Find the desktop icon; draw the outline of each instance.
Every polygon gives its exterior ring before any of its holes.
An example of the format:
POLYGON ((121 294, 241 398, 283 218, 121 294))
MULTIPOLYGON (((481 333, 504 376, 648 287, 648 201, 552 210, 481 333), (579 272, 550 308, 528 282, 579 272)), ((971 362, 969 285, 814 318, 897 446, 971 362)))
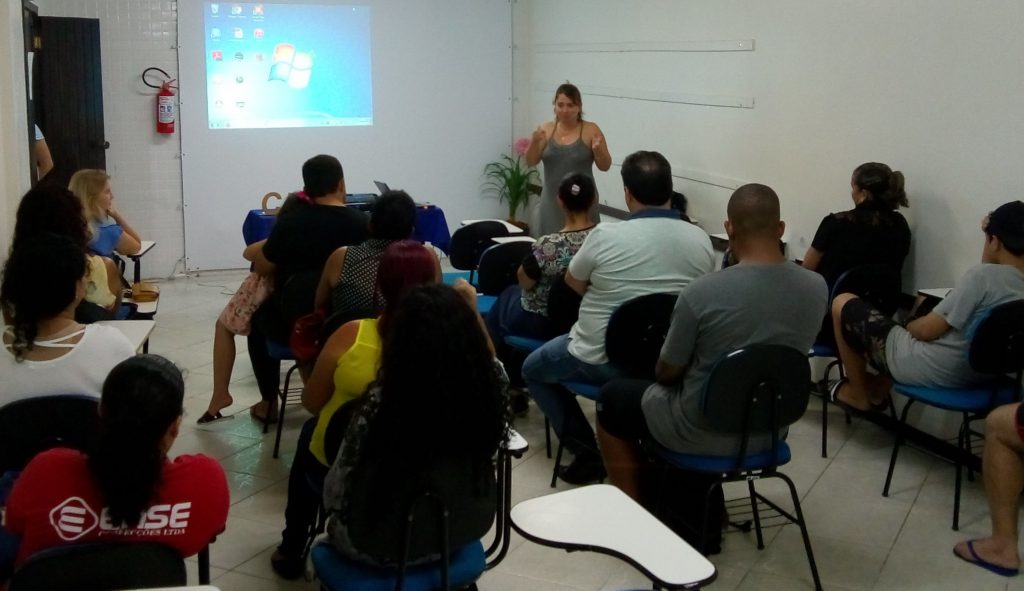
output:
POLYGON ((231 14, 236 16, 242 14, 242 6, 239 4, 233 4, 231 8, 231 14))
POLYGON ((244 82, 244 77, 241 75, 239 75, 235 77, 235 82, 239 84, 245 83, 244 82))
POLYGON ((241 109, 245 108, 246 104, 246 102, 244 101, 237 101, 236 103, 236 107, 240 109, 241 109))
POLYGON ((255 4, 252 12, 253 16, 263 16, 264 14, 264 9, 262 4, 255 4))
POLYGON ((233 37, 236 39, 243 39, 244 37, 244 32, 242 28, 238 27, 237 27, 233 29, 233 37))
POLYGON ((254 54, 254 59, 258 62, 262 62, 264 58, 263 53, 259 52, 258 52, 254 54))
POLYGON ((234 59, 237 61, 242 61, 244 58, 244 53, 239 51, 234 54, 234 59))
POLYGON ((222 55, 222 51, 218 50, 212 50, 211 55, 212 59, 216 61, 222 61, 223 57, 222 55))
POLYGON ((214 74, 211 78, 212 83, 215 85, 219 85, 223 83, 223 76, 219 74, 214 74))
POLYGON ((217 3, 211 3, 210 7, 211 15, 215 15, 219 14, 219 4, 217 3))
POLYGON ((262 39, 264 36, 264 30, 260 28, 256 28, 253 32, 253 37, 256 39, 262 39))
POLYGON ((214 39, 219 39, 221 36, 221 29, 215 27, 211 29, 211 38, 214 39))

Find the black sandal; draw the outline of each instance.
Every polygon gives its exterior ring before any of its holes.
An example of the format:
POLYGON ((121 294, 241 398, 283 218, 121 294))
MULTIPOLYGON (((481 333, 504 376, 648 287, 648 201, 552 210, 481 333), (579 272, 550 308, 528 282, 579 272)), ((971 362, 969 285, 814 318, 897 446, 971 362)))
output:
POLYGON ((224 415, 219 411, 212 414, 207 411, 197 420, 197 425, 204 425, 223 420, 234 419, 234 415, 224 415))

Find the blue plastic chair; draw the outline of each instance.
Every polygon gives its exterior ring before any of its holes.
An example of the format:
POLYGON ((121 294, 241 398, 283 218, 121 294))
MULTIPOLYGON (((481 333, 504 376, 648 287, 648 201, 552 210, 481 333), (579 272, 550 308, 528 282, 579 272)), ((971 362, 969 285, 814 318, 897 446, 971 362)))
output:
POLYGON ((995 306, 981 320, 971 334, 968 362, 976 372, 993 375, 991 381, 973 387, 947 388, 920 386, 896 383, 892 390, 907 397, 907 403, 903 407, 882 496, 888 496, 899 449, 905 440, 906 422, 909 409, 916 401, 945 410, 961 413, 962 419, 957 442, 959 452, 955 457, 955 485, 953 519, 953 529, 958 531, 962 480, 963 456, 973 453, 971 437, 982 435, 971 430, 970 423, 986 417, 995 407, 1021 400, 1021 379, 1024 368, 1024 299, 995 306), (1012 379, 1006 374, 1014 374, 1012 379))
MULTIPOLYGON (((830 292, 829 307, 830 312, 832 300, 838 295, 844 293, 852 293, 865 300, 887 317, 891 317, 899 308, 901 293, 901 279, 899 270, 889 265, 880 264, 860 265, 841 274, 830 292)), ((828 402, 828 392, 829 378, 833 369, 838 368, 840 380, 846 377, 834 337, 818 339, 813 345, 807 357, 833 358, 826 367, 818 390, 823 393, 821 457, 827 458, 828 402)), ((851 421, 851 416, 846 412, 845 419, 848 425, 851 421)), ((891 406, 890 411, 895 417, 895 409, 891 406)))
POLYGON ((712 368, 704 387, 701 406, 706 423, 714 430, 736 436, 737 453, 724 455, 699 455, 674 452, 655 444, 655 453, 672 465, 682 469, 716 475, 722 475, 722 479, 712 483, 706 495, 700 550, 706 553, 708 549, 707 529, 719 520, 721 515, 709 509, 708 503, 713 492, 725 482, 747 481, 751 508, 759 550, 764 548, 760 508, 761 502, 789 521, 799 526, 816 589, 822 588, 798 494, 791 479, 777 469, 789 462, 792 456, 790 448, 782 438, 784 429, 801 417, 806 410, 809 398, 810 369, 804 352, 778 345, 751 345, 726 354, 712 368), (755 481, 767 478, 777 478, 785 482, 789 490, 794 509, 792 514, 756 491, 755 481), (750 452, 748 446, 752 434, 770 439, 767 449, 750 452))
MULTIPOLYGON (((605 338, 605 347, 609 362, 617 367, 628 377, 654 379, 654 369, 671 322, 672 311, 678 295, 657 293, 640 296, 627 301, 614 311, 608 323, 605 338)), ((564 381, 560 384, 572 393, 594 401, 599 401, 601 384, 576 381, 564 381)), ((564 445, 560 437, 550 484, 552 488, 556 486, 564 445)), ((563 423, 561 431, 564 435, 567 425, 563 423)))
POLYGON ((484 549, 480 541, 474 541, 456 549, 451 555, 447 568, 447 584, 444 580, 444 569, 439 562, 405 568, 402 584, 397 583, 399 570, 367 565, 344 557, 328 544, 322 543, 314 546, 311 553, 314 569, 324 588, 329 591, 393 591, 400 589, 407 591, 431 591, 442 589, 462 588, 473 584, 483 574, 485 567, 484 549))
MULTIPOLYGON (((353 511, 348 526, 349 537, 363 553, 378 557, 383 556, 382 562, 394 566, 379 566, 353 560, 340 554, 329 543, 313 546, 312 557, 315 571, 327 591, 429 591, 467 587, 480 577, 486 568, 486 556, 480 538, 493 522, 500 495, 496 480, 489 481, 493 497, 476 495, 478 482, 461 459, 453 459, 424 469, 430 471, 424 492, 411 497, 406 510, 395 507, 386 516, 353 511), (439 556, 438 560, 410 566, 409 561, 424 556, 439 556), (449 548, 452 540, 459 544, 455 549, 449 548)), ((352 494, 351 503, 368 503, 376 493, 373 483, 377 466, 371 465, 363 473, 352 494)))

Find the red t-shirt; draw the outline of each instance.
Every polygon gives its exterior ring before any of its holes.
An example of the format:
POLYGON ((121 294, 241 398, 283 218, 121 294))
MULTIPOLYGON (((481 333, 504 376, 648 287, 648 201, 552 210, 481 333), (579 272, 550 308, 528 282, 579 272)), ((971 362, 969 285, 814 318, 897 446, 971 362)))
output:
POLYGON ((143 515, 138 525, 115 527, 111 524, 99 490, 88 469, 86 456, 77 450, 58 448, 41 453, 32 460, 17 480, 6 505, 6 529, 21 538, 16 564, 20 564, 34 553, 57 545, 103 541, 126 542, 156 542, 170 546, 185 556, 196 554, 224 529, 229 507, 229 495, 224 471, 217 461, 204 455, 183 455, 165 463, 161 479, 157 486, 153 503, 143 515))

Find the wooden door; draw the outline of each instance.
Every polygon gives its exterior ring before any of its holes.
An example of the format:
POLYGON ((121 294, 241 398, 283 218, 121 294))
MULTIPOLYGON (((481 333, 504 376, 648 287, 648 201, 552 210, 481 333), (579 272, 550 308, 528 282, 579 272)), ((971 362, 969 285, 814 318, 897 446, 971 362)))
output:
POLYGON ((49 177, 65 185, 72 174, 82 168, 106 168, 105 151, 109 146, 105 138, 103 108, 99 19, 54 17, 40 17, 40 42, 36 57, 37 68, 35 95, 37 107, 38 124, 44 133, 56 166, 49 177))

